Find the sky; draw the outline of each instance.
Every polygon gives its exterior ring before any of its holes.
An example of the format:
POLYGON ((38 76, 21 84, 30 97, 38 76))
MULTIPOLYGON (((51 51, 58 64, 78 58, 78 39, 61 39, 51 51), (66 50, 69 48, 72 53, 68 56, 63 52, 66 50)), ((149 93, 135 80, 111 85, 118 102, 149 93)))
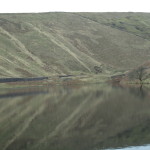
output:
POLYGON ((150 0, 0 0, 0 13, 13 13, 32 12, 48 12, 55 11, 74 12, 150 12, 150 0))

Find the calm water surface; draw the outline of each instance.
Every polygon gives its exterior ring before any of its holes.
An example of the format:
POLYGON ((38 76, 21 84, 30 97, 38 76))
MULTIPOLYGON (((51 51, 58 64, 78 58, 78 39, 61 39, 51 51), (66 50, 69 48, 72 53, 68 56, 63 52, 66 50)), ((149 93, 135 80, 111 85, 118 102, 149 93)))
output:
POLYGON ((0 149, 3 150, 102 150, 100 149, 111 150, 117 149, 124 150, 150 150, 150 136, 150 89, 143 87, 133 87, 127 88, 116 86, 109 86, 104 84, 96 85, 90 84, 92 85, 80 86, 67 86, 43 87, 9 89, 0 89, 0 149))

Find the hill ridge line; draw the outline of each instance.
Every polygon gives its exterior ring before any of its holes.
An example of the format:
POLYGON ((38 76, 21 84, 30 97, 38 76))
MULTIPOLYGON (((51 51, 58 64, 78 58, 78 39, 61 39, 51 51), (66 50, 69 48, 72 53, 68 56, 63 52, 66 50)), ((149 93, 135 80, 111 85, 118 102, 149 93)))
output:
POLYGON ((73 14, 83 18, 91 21, 99 24, 103 26, 109 27, 113 29, 116 29, 120 31, 125 32, 132 35, 139 37, 145 40, 149 41, 150 40, 139 35, 135 34, 132 33, 124 30, 118 29, 120 28, 115 28, 109 25, 104 24, 97 21, 93 20, 92 19, 85 16, 83 16, 77 13, 71 13, 73 14))

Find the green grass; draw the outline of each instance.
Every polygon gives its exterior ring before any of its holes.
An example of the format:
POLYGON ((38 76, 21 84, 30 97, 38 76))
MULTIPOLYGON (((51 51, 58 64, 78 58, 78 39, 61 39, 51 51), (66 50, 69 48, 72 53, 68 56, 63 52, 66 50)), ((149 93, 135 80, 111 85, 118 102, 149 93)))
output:
POLYGON ((133 68, 143 63, 144 61, 149 60, 150 51, 149 30, 150 23, 149 18, 149 14, 135 13, 69 13, 40 13, 38 14, 0 14, 1 29, 0 32, 0 55, 4 59, 0 58, 1 64, 0 70, 1 72, 0 77, 15 77, 38 76, 48 76, 62 74, 81 74, 86 73, 93 74, 95 73, 94 66, 98 66, 102 68, 103 72, 106 76, 111 73, 128 70, 133 68))
POLYGON ((86 17, 94 21, 111 27, 114 28, 124 31, 128 32, 141 37, 145 39, 150 39, 150 15, 147 13, 79 13, 84 17, 86 17))

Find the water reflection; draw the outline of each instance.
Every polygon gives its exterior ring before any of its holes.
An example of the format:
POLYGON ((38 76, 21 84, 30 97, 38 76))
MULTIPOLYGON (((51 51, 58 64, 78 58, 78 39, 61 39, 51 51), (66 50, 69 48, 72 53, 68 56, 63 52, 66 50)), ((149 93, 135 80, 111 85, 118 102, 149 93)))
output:
POLYGON ((0 90, 0 146, 2 150, 93 150, 108 149, 112 148, 117 149, 117 147, 139 146, 141 145, 150 144, 150 125, 149 127, 150 119, 150 96, 149 89, 142 87, 142 91, 139 87, 131 88, 117 87, 105 85, 91 85, 85 86, 73 86, 75 87, 67 86, 63 87, 59 86, 51 87, 42 87, 0 90))
POLYGON ((110 149, 106 149, 109 150, 150 150, 150 146, 148 145, 144 145, 146 146, 137 146, 124 148, 110 149))
POLYGON ((0 95, 0 99, 3 98, 11 98, 19 96, 24 96, 28 95, 26 96, 32 95, 47 94, 48 94, 48 88, 43 87, 45 88, 39 87, 32 87, 34 88, 28 87, 30 88, 23 88, 17 89, 19 88, 13 89, 5 89, 5 90, 3 89, 1 90, 0 95))

